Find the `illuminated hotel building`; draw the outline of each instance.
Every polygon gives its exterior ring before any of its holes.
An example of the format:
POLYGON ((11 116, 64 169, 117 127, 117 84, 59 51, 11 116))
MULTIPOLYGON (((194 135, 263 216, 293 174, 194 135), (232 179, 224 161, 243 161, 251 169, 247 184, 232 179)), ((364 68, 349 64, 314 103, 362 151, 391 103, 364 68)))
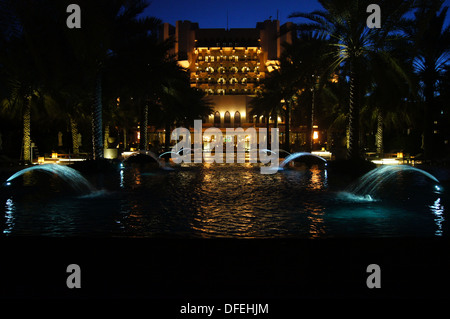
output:
POLYGON ((176 42, 174 50, 180 65, 189 70, 191 86, 205 91, 213 104, 214 110, 212 115, 203 120, 203 127, 217 127, 224 131, 228 127, 264 127, 263 118, 253 118, 249 116, 251 99, 255 96, 260 88, 260 83, 273 68, 277 66, 283 48, 282 42, 292 43, 292 33, 279 32, 287 28, 290 23, 284 24, 281 28, 278 20, 267 20, 257 23, 255 28, 207 29, 199 28, 199 24, 188 21, 177 21, 175 28, 167 23, 162 25, 161 36, 164 40, 173 36, 176 42))

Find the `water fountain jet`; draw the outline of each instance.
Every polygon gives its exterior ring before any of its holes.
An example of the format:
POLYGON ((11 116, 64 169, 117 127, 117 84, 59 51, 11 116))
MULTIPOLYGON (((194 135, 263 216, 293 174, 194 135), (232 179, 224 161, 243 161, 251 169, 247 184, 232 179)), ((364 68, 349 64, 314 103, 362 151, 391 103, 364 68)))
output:
MULTIPOLYGON (((436 177, 425 171, 411 166, 405 165, 398 165, 394 166, 381 166, 372 170, 361 177, 358 182, 352 185, 348 188, 348 192, 357 195, 369 195, 372 197, 376 195, 382 185, 389 181, 393 179, 401 172, 411 172, 418 173, 423 175, 434 182, 440 184, 439 180, 436 177)), ((442 186, 438 185, 435 185, 435 190, 440 191, 442 190, 442 186)))
POLYGON ((26 173, 33 171, 39 171, 51 175, 55 174, 59 177, 69 185, 75 190, 81 193, 91 193, 95 191, 95 189, 90 182, 85 179, 78 171, 67 166, 60 165, 56 164, 45 164, 43 165, 33 166, 22 170, 17 172, 7 179, 7 181, 3 184, 6 186, 11 186, 13 180, 21 176, 26 173))
POLYGON ((298 158, 302 157, 306 157, 306 156, 310 157, 314 157, 321 160, 322 162, 326 164, 327 163, 326 159, 314 154, 306 152, 299 152, 292 154, 285 158, 283 162, 279 165, 279 169, 284 169, 284 166, 290 162, 298 158))

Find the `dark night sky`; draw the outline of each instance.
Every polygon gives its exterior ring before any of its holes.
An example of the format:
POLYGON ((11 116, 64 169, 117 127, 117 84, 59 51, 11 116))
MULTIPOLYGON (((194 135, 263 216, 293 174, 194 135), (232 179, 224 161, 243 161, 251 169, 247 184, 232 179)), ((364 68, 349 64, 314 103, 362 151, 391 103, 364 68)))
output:
MULTIPOLYGON (((295 11, 308 12, 321 8, 320 4, 315 0, 213 0, 149 0, 152 2, 144 14, 156 17, 173 25, 178 20, 189 20, 193 22, 198 22, 200 28, 227 28, 227 10, 228 12, 228 22, 229 28, 255 28, 256 22, 260 22, 270 18, 277 19, 277 10, 279 10, 279 15, 280 25, 288 21, 299 22, 299 19, 288 19, 288 16, 295 11)), ((450 21, 450 11, 447 15, 447 25, 450 21)), ((450 6, 450 0, 446 0, 445 5, 450 6)))
POLYGON ((268 19, 272 15, 272 19, 276 19, 278 9, 280 23, 282 24, 288 21, 295 21, 292 19, 287 19, 288 15, 296 11, 308 12, 322 7, 315 0, 280 0, 276 1, 272 0, 211 0, 207 1, 203 0, 151 0, 152 2, 146 11, 147 15, 159 18, 166 22, 175 25, 176 20, 189 20, 193 22, 198 22, 200 28, 226 28, 227 24, 227 9, 228 13, 229 28, 254 28, 257 23, 268 19))

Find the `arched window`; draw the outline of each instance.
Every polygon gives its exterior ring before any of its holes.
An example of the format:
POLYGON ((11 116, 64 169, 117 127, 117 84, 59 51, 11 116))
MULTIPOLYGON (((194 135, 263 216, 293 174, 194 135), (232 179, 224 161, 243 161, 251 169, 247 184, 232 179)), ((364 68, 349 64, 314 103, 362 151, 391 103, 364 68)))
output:
POLYGON ((229 124, 231 123, 231 119, 230 114, 228 111, 226 111, 224 117, 224 122, 225 124, 229 124))
POLYGON ((234 117, 234 121, 235 127, 240 127, 241 125, 241 116, 239 111, 236 111, 234 117))
POLYGON ((220 114, 217 110, 214 115, 214 125, 216 126, 220 126, 221 119, 220 118, 220 114))

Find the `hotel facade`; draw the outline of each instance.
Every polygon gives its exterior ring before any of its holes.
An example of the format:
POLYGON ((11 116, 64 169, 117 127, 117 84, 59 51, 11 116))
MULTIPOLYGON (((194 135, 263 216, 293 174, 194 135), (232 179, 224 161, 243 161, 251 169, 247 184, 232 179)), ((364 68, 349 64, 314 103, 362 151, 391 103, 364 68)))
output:
MULTIPOLYGON (((261 128, 274 127, 275 121, 279 130, 279 142, 285 146, 285 118, 279 116, 277 120, 271 118, 267 119, 262 116, 250 116, 251 106, 250 102, 261 90, 262 81, 275 69, 279 67, 279 62, 285 43, 292 44, 293 36, 290 30, 291 22, 281 25, 279 20, 267 20, 256 24, 255 28, 207 29, 200 28, 198 23, 187 21, 177 21, 175 26, 168 23, 162 24, 159 36, 161 40, 174 39, 175 45, 170 54, 175 56, 180 66, 184 67, 189 73, 190 86, 204 91, 208 100, 212 102, 213 112, 210 116, 202 119, 202 131, 212 127, 220 128, 227 142, 226 129, 242 127, 244 129, 254 127, 257 131, 261 128)), ((290 138, 291 146, 295 149, 306 142, 306 126, 295 126, 290 124, 290 138)), ((148 139, 152 145, 156 140, 158 145, 164 145, 166 136, 164 130, 149 126, 148 139)), ((205 148, 212 141, 204 141, 205 148)), ((191 133, 195 133, 192 126, 191 133)))
MULTIPOLYGON (((190 77, 190 86, 203 90, 213 105, 214 111, 209 117, 203 119, 203 129, 210 127, 216 127, 225 132, 226 128, 241 127, 245 129, 249 127, 266 127, 266 120, 269 120, 269 124, 274 123, 274 119, 266 119, 262 117, 250 116, 251 107, 250 102, 261 90, 261 82, 273 69, 278 67, 284 43, 292 44, 292 32, 288 32, 291 22, 280 26, 279 20, 268 20, 257 23, 255 28, 207 29, 200 28, 198 23, 187 21, 177 21, 175 26, 165 23, 161 27, 160 38, 164 40, 174 37, 175 42, 174 51, 170 53, 175 55, 180 65, 188 70, 190 77)), ((278 125, 282 142, 284 130, 284 118, 278 118, 278 125)))

